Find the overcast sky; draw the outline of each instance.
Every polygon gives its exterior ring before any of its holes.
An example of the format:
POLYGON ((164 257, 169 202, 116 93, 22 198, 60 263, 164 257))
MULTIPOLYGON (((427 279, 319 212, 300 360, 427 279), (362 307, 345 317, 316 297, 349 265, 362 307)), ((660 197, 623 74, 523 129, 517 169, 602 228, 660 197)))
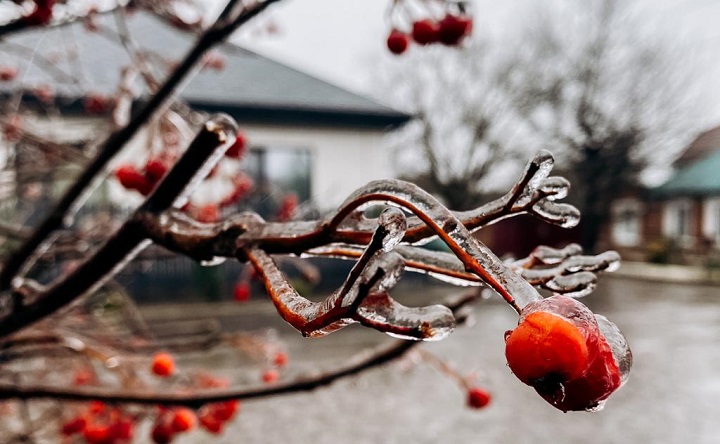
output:
MULTIPOLYGON (((368 78, 372 78, 373 66, 384 58, 390 58, 385 48, 385 39, 389 26, 386 20, 386 12, 391 0, 285 0, 273 7, 269 14, 280 29, 279 35, 260 37, 248 34, 240 35, 238 40, 246 47, 312 74, 359 92, 372 93, 368 78)), ((720 0, 638 0, 648 23, 671 37, 687 43, 703 62, 698 74, 702 79, 702 86, 714 100, 708 112, 720 124, 720 41, 720 0)), ((494 33, 504 26, 511 26, 531 17, 523 16, 526 7, 541 0, 474 0, 475 23, 494 33)), ((585 0, 556 0, 560 2, 585 0)))

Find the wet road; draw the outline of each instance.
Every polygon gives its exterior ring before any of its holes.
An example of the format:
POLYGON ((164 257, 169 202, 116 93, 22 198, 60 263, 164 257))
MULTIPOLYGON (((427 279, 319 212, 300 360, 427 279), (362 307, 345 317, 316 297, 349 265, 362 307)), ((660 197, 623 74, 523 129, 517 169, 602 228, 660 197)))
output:
MULTIPOLYGON (((637 281, 603 276, 598 291, 584 300, 594 311, 606 315, 624 330, 633 350, 635 361, 629 382, 609 400, 601 413, 562 413, 549 406, 530 388, 518 382, 506 367, 503 354, 503 332, 513 327, 517 317, 506 305, 495 300, 478 304, 475 325, 460 329, 443 342, 423 346, 467 372, 475 370, 482 375, 482 383, 494 393, 492 405, 484 411, 473 411, 464 407, 464 395, 452 381, 425 365, 407 369, 397 365, 375 370, 315 392, 246 402, 239 417, 217 442, 224 443, 488 443, 720 443, 720 288, 637 281)), ((289 340, 292 371, 303 371, 311 361, 330 366, 335 359, 385 338, 381 334, 361 329, 349 329, 318 340, 303 340, 294 335, 289 340)), ((197 433, 177 442, 206 442, 206 435, 197 433)), ((291 332, 283 327, 282 334, 291 332)))

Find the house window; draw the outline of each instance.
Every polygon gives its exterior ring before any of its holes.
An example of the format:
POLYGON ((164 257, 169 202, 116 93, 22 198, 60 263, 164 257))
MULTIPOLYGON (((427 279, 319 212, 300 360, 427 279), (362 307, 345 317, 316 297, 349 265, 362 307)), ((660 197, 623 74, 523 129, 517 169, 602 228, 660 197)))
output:
POLYGON ((635 199, 621 199, 613 203, 612 212, 612 239, 614 244, 623 247, 632 247, 640 244, 642 234, 641 230, 642 224, 642 204, 635 199))
POLYGON ((251 176, 255 184, 255 199, 251 204, 254 210, 264 217, 268 217, 274 214, 281 199, 286 193, 296 193, 300 202, 311 200, 311 173, 312 157, 310 149, 276 148, 256 147, 251 149, 246 159, 244 168, 245 172, 251 176))
POLYGON ((681 199, 667 202, 664 209, 663 226, 663 233, 666 237, 677 240, 686 245, 690 244, 692 241, 691 223, 692 225, 691 200, 681 199))
POLYGON ((640 202, 635 199, 621 199, 614 203, 612 209, 612 238, 615 245, 622 246, 635 246, 639 244, 641 240, 642 210, 642 206, 640 202))
POLYGON ((705 238, 715 242, 716 244, 720 244, 720 198, 709 198, 704 201, 703 206, 703 234, 705 238))

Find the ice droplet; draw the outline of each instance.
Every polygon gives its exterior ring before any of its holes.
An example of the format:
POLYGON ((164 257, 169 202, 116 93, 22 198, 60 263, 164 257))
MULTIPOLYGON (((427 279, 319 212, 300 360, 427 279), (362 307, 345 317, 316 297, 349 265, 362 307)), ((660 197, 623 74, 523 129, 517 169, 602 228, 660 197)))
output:
POLYGON ((601 332, 604 336, 611 349, 620 373, 621 381, 621 386, 627 381, 633 362, 633 356, 626 339, 624 335, 614 323, 608 320, 605 316, 596 314, 595 317, 601 332))
POLYGON ((540 189, 543 193, 547 194, 547 199, 552 201, 562 199, 567 197, 570 186, 570 184, 568 180, 562 177, 556 176, 545 178, 545 180, 542 183, 540 189))
POLYGON ((600 400, 602 401, 598 401, 598 402, 595 406, 585 409, 586 412, 594 413, 602 411, 604 409, 606 402, 606 400, 600 400))

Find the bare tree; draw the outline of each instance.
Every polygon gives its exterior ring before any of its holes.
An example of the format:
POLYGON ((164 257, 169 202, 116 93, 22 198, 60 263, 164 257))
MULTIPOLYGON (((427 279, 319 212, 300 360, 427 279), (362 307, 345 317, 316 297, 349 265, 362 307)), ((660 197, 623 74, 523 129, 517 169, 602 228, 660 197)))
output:
POLYGON ((519 112, 546 146, 554 146, 563 153, 562 169, 573 178, 576 186, 573 193, 583 214, 581 243, 586 250, 593 252, 602 226, 608 219, 611 201, 629 187, 641 185, 647 174, 672 162, 688 137, 701 125, 702 111, 691 68, 692 60, 675 45, 658 34, 647 11, 643 15, 632 9, 632 3, 609 0, 596 0, 579 4, 537 8, 523 39, 523 49, 509 85, 519 112))
POLYGON ((490 41, 480 28, 466 45, 452 50, 416 51, 399 61, 393 60, 384 76, 381 95, 414 116, 415 120, 409 124, 393 138, 399 170, 406 176, 436 194, 453 208, 469 209, 490 193, 500 191, 517 172, 530 151, 525 143, 527 134, 507 92, 509 76, 513 69, 513 52, 490 41))

